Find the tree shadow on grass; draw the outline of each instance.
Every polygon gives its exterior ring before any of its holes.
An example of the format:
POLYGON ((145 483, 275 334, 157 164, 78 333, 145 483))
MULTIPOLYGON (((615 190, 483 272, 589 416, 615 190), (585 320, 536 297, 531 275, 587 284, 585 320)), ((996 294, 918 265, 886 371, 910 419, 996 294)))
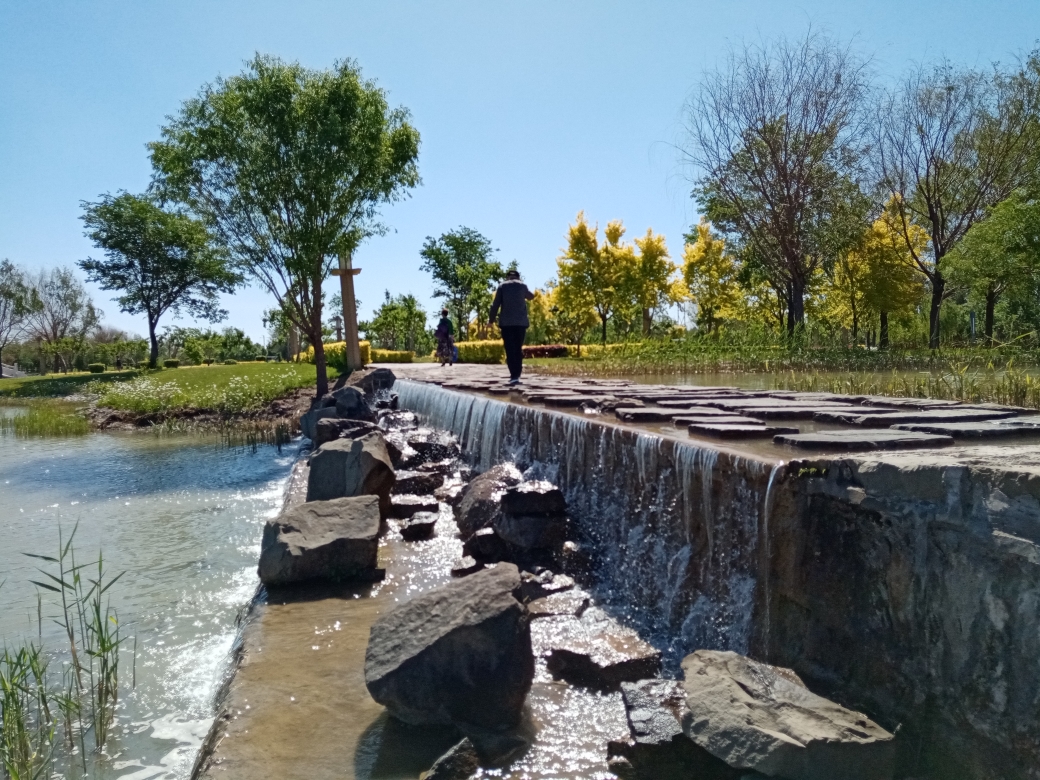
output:
POLYGON ((88 383, 96 381, 107 384, 130 380, 140 375, 140 370, 134 370, 107 372, 99 374, 82 374, 68 375, 58 374, 28 379, 0 379, 0 398, 20 398, 61 397, 77 393, 88 383))

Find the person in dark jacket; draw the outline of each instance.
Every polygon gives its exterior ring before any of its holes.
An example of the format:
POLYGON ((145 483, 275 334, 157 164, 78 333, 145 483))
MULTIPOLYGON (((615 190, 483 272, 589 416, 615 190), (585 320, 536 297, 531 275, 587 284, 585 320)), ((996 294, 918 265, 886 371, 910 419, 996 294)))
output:
POLYGON ((514 385, 519 383, 522 371, 523 349, 526 331, 529 325, 527 301, 533 299, 534 295, 521 280, 519 272, 512 270, 507 272, 506 279, 497 289, 490 310, 489 323, 494 325, 497 317, 502 335, 510 377, 509 384, 514 385))
POLYGON ((437 343, 436 356, 440 359, 442 367, 446 364, 452 365, 454 361, 454 351, 453 326, 449 318, 449 313, 447 309, 443 309, 441 313, 441 318, 435 331, 434 335, 437 343))

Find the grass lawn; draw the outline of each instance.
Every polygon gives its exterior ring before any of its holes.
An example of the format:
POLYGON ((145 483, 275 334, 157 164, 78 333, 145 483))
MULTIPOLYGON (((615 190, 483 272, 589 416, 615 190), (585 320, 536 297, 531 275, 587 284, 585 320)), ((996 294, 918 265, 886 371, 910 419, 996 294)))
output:
POLYGON ((258 411, 274 400, 299 388, 313 385, 316 380, 315 366, 307 364, 253 362, 234 365, 195 366, 151 371, 116 372, 101 374, 75 374, 0 380, 0 397, 15 398, 34 398, 63 396, 75 393, 97 394, 99 406, 137 413, 159 413, 192 409, 234 414, 258 411))

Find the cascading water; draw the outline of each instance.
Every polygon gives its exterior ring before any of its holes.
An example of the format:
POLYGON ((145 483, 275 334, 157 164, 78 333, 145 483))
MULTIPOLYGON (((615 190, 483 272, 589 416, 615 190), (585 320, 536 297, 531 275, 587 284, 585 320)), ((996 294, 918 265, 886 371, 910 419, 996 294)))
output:
POLYGON ((758 554, 771 480, 762 461, 573 415, 518 405, 474 394, 456 392, 433 385, 399 381, 395 386, 402 406, 419 414, 427 424, 454 432, 465 454, 482 470, 507 459, 515 462, 530 475, 554 480, 565 492, 575 528, 593 552, 597 565, 595 595, 607 608, 631 624, 664 651, 666 668, 674 672, 683 656, 697 647, 750 652, 760 564, 758 554))

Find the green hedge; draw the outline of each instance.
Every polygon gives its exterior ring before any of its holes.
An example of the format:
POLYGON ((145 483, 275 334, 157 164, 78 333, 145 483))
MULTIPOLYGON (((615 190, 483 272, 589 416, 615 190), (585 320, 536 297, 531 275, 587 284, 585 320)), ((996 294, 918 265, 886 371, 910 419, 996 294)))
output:
MULTIPOLYGON (((345 354, 345 342, 332 342, 323 344, 325 353, 327 366, 342 372, 346 371, 345 354)), ((372 362, 370 341, 359 341, 360 355, 362 364, 366 365, 372 362)), ((306 351, 300 354, 300 359, 313 364, 314 360, 314 352, 313 347, 309 347, 306 351)))
POLYGON ((174 369, 180 367, 180 361, 175 359, 167 359, 163 361, 163 368, 174 369))
POLYGON ((410 351, 397 351, 391 350, 371 349, 371 356, 372 362, 379 363, 412 363, 414 358, 414 353, 410 351))
POLYGON ((484 341, 471 341, 457 342, 458 363, 500 364, 504 362, 505 354, 503 343, 498 340, 488 340, 484 341))
POLYGON ((255 361, 258 362, 267 362, 267 358, 266 355, 258 355, 256 356, 255 357, 255 361))
POLYGON ((103 363, 92 363, 87 366, 87 370, 91 373, 95 373, 97 374, 104 373, 106 369, 106 365, 103 363))
POLYGON ((224 365, 237 365, 238 361, 233 359, 229 359, 224 361, 224 365))

